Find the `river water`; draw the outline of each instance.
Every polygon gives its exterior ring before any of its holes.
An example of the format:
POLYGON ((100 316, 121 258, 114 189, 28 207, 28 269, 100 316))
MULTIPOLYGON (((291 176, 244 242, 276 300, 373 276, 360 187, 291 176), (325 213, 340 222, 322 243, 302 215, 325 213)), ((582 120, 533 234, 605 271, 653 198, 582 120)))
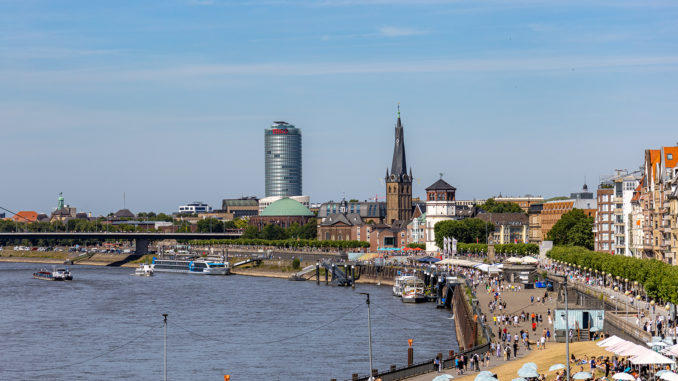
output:
POLYGON ((392 295, 390 287, 358 284, 355 290, 281 279, 241 276, 210 276, 156 273, 154 277, 132 277, 133 269, 109 267, 72 266, 74 280, 70 282, 53 282, 31 279, 32 273, 42 265, 25 263, 0 263, 0 380, 48 379, 53 380, 163 380, 163 313, 169 314, 167 328, 168 380, 223 380, 223 375, 230 374, 232 380, 311 380, 350 379, 352 373, 368 374, 367 306, 362 292, 370 292, 372 304, 373 365, 383 371, 392 364, 405 365, 407 360, 407 339, 413 339, 415 362, 431 359, 439 352, 458 349, 450 311, 435 308, 434 303, 404 304, 392 295))

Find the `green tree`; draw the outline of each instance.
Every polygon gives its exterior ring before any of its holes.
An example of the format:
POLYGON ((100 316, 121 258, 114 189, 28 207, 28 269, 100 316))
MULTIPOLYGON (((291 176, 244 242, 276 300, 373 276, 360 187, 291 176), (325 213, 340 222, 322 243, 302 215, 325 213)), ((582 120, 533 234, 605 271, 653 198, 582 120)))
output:
POLYGON ((249 225, 247 226, 246 226, 242 236, 243 239, 256 239, 260 238, 260 233, 257 227, 255 226, 249 225))
POLYGON ((588 217, 582 209, 575 209, 563 215, 547 234, 547 239, 553 241, 555 245, 573 245, 585 247, 591 250, 593 249, 594 237, 592 230, 594 222, 592 217, 588 217))
POLYGON ((299 236, 300 239, 305 239, 312 240, 317 238, 317 222, 315 218, 310 218, 307 223, 300 227, 299 236))
POLYGON ((202 219, 197 222, 197 227, 198 231, 203 233, 208 232, 224 232, 224 224, 219 220, 215 218, 205 218, 207 219, 202 219))
POLYGON ((261 234, 261 239, 272 240, 283 240, 288 238, 286 233, 284 229, 278 225, 274 224, 268 224, 262 229, 261 234))
POLYGON ((246 229, 248 226, 248 222, 245 220, 240 218, 236 218, 233 222, 234 223, 236 228, 241 229, 246 229))
POLYGON ((522 209, 518 204, 511 202, 497 202, 494 198, 490 198, 483 204, 479 206, 482 210, 488 213, 525 213, 522 209))
POLYGON ((454 238, 460 243, 486 243, 488 235, 494 232, 495 228, 494 224, 475 218, 471 218, 458 221, 454 220, 442 221, 435 224, 434 229, 437 246, 443 248, 443 237, 454 238))

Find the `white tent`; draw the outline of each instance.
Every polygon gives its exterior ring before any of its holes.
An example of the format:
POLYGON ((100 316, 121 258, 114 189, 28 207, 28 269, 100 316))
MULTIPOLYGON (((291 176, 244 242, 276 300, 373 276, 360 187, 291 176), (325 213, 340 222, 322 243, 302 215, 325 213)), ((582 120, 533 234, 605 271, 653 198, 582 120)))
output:
POLYGON ((538 259, 528 256, 526 256, 521 259, 521 261, 522 263, 527 264, 534 264, 539 263, 538 259))
POLYGON ((621 356, 637 356, 647 354, 647 352, 653 352, 645 347, 626 341, 613 345, 607 347, 606 350, 614 353, 621 356))
POLYGON ((675 364, 675 361, 654 351, 648 350, 648 352, 631 358, 631 363, 638 365, 661 364, 675 364))
POLYGON ((479 264, 479 262, 475 262, 463 259, 448 258, 435 263, 435 265, 455 265, 465 267, 472 267, 479 264))
POLYGON ((668 347, 661 352, 667 355, 678 356, 678 344, 668 347))
POLYGON ((611 336, 598 342, 597 345, 601 347, 608 347, 625 341, 627 341, 622 339, 617 336, 611 336))

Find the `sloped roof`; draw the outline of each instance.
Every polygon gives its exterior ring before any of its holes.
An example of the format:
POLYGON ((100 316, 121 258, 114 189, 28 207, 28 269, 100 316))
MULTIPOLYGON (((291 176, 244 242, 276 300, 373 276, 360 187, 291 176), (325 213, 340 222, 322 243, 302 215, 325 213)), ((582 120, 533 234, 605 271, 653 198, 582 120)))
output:
POLYGON ((260 216, 315 216, 307 207, 295 200, 288 198, 283 198, 273 203, 267 207, 261 212, 260 216))
POLYGON ((128 209, 121 209, 114 214, 114 217, 121 218, 132 218, 136 216, 128 209))
POLYGON ((350 213, 345 215, 341 213, 332 213, 325 218, 321 224, 323 226, 330 226, 334 225, 338 223, 343 223, 349 226, 363 225, 363 221, 359 214, 355 213, 350 213))
POLYGON ((665 156, 665 168, 674 168, 678 163, 678 146, 673 146, 675 147, 665 147, 663 148, 665 156), (669 159, 669 155, 671 155, 671 159, 669 159))
POLYGON ((430 186, 426 188, 426 191, 435 190, 455 190, 457 189, 440 178, 439 180, 438 180, 430 186))
POLYGON ((20 222, 33 222, 37 221, 38 213, 34 211, 21 211, 17 213, 13 216, 13 220, 20 222))

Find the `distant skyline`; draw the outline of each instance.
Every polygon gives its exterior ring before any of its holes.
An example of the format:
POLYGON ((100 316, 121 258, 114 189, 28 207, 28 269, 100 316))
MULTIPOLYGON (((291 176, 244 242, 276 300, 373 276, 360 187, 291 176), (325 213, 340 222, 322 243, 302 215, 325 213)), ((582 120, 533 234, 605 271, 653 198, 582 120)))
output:
POLYGON ((303 189, 313 202, 384 196, 384 171, 391 163, 397 102, 401 104, 408 163, 415 177, 413 197, 424 197, 424 189, 443 174, 446 181, 457 188, 457 199, 534 194, 547 198, 579 191, 585 181, 594 190, 600 177, 621 168, 632 171, 641 165, 645 149, 678 144, 678 1, 608 0, 603 1, 489 0, 297 0, 245 1, 191 0, 91 2, 87 1, 0 0, 0 109, 2 176, 1 207, 50 213, 62 191, 68 204, 97 215, 121 210, 125 193, 127 207, 133 211, 173 212, 190 201, 203 201, 218 208, 223 198, 264 195, 263 130, 276 120, 284 120, 303 130, 303 189))

